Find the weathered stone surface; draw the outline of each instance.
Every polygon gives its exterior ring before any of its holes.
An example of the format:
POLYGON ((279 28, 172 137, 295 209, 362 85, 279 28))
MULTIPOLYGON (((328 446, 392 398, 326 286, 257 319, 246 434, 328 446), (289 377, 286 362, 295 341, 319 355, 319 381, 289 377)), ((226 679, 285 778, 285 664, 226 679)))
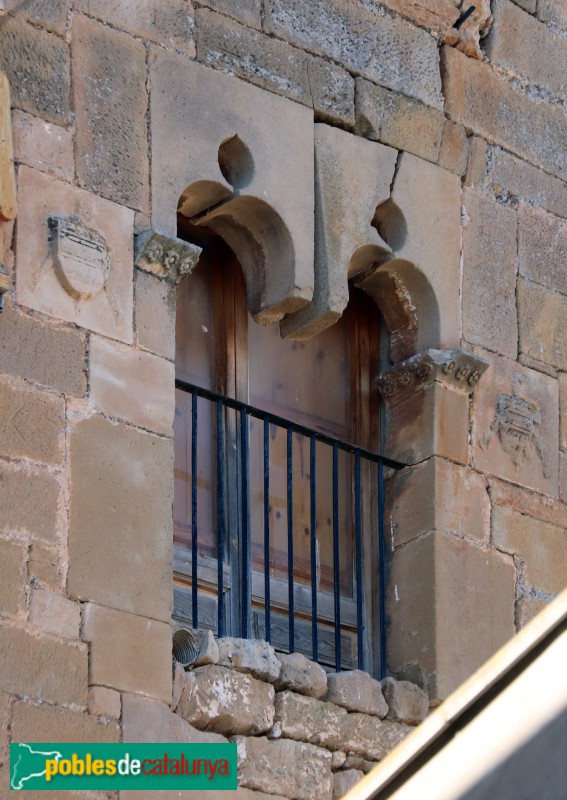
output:
POLYGON ((88 651, 84 644, 63 642, 52 637, 29 632, 17 627, 2 625, 0 629, 0 690, 11 694, 24 695, 33 700, 55 703, 63 705, 85 705, 87 690, 87 669, 88 651))
POLYGON ((451 171, 461 176, 465 173, 467 167, 468 151, 468 141, 465 128, 461 125, 450 121, 446 121, 443 133, 441 146, 439 154, 438 165, 444 169, 451 171))
POLYGON ((143 211, 148 210, 149 172, 146 127, 147 96, 146 91, 146 52, 143 44, 130 37, 77 15, 73 27, 72 52, 73 56, 72 69, 74 106, 76 115, 76 145, 77 173, 82 186, 118 203, 143 211))
POLYGON ((256 734, 265 732, 271 728, 274 718, 274 690, 272 686, 257 680, 249 675, 237 672, 217 665, 198 668, 187 674, 185 685, 176 713, 180 714, 187 722, 201 730, 211 730, 225 734, 256 734))
MULTIPOLYGON (((536 12, 537 0, 513 0, 519 7, 532 14, 536 12)), ((542 1, 545 2, 545 0, 542 1)))
POLYGON ((405 150, 430 161, 437 162, 440 152, 445 120, 442 112, 409 98, 369 82, 361 78, 356 78, 356 129, 359 135, 382 142, 399 150, 405 150))
POLYGON ((118 723, 103 724, 89 714, 51 706, 45 704, 36 706, 21 702, 16 702, 14 706, 12 728, 13 741, 21 741, 25 742, 36 741, 62 742, 118 742, 120 731, 118 723))
POLYGON ((333 776, 333 800, 339 800, 364 777, 364 773, 362 771, 354 769, 350 769, 335 773, 333 776))
POLYGON ((101 685, 127 692, 138 692, 170 703, 172 694, 171 675, 171 638, 169 625, 161 622, 89 603, 84 606, 82 635, 84 640, 90 644, 89 684, 101 685))
POLYGON ((388 592, 388 611, 391 622, 388 633, 388 664, 392 672, 407 674, 409 665, 421 678, 421 688, 428 692, 430 700, 443 700, 514 634, 515 572, 512 557, 491 551, 483 551, 465 540, 434 532, 412 541, 394 552, 388 592))
POLYGON ((528 491, 519 486, 493 478, 489 478, 489 494, 493 504, 506 507, 518 512, 550 523, 557 526, 567 528, 567 507, 563 505, 555 498, 550 496, 528 491))
POLYGON ((136 342, 139 346, 171 360, 175 358, 175 313, 176 307, 175 296, 175 289, 169 282, 161 280, 141 270, 137 270, 135 278, 135 302, 136 342))
POLYGON ((224 235, 242 265, 247 286, 248 308, 256 320, 268 324, 307 304, 313 294, 313 113, 304 107, 219 72, 156 49, 151 56, 152 103, 151 107, 153 228, 164 235, 175 235, 177 230, 176 208, 190 219, 201 213, 198 222, 224 235), (170 91, 171 85, 177 86, 175 94, 170 91))
POLYGON ((558 402, 558 381, 541 373, 503 359, 493 357, 493 368, 489 370, 475 393, 473 400, 473 451, 475 467, 487 473, 537 491, 557 496, 558 402))
POLYGON ((445 108, 450 118, 487 139, 499 144, 533 164, 565 180, 567 176, 567 136, 566 113, 560 106, 538 103, 512 87, 495 73, 489 65, 471 59, 451 48, 444 47, 442 53, 443 88, 446 101, 445 108))
POLYGON ((517 220, 515 211, 499 204, 474 189, 466 189, 464 197, 466 220, 463 232, 463 336, 470 342, 511 357, 515 359, 517 354, 517 322, 515 300, 517 266, 516 261, 517 220))
POLYGON ((180 699, 185 683, 186 675, 185 668, 180 663, 173 659, 172 665, 173 677, 172 699, 170 708, 175 711, 180 699))
POLYGON ((356 6, 342 0, 318 1, 307 4, 300 1, 269 0, 265 6, 264 29, 269 33, 285 39, 299 47, 331 58, 342 64, 350 71, 396 91, 401 91, 431 106, 441 108, 438 56, 433 38, 427 33, 400 19, 374 14, 360 4, 356 6))
POLYGON ((57 395, 35 389, 22 382, 2 379, 0 383, 0 406, 2 410, 2 417, 0 421, 0 451, 3 455, 13 458, 28 458, 52 465, 59 465, 63 457, 63 434, 65 423, 65 404, 63 398, 57 395))
POLYGON ((519 328, 519 341, 520 351, 535 359, 545 362, 561 370, 567 370, 567 297, 519 278, 517 290, 519 328))
POLYGON ((492 540, 495 547, 508 553, 519 555, 523 561, 523 582, 526 588, 536 589, 549 593, 561 592, 567 585, 567 530, 531 518, 513 511, 495 506, 492 515, 492 540))
POLYGON ((23 111, 15 110, 12 117, 13 135, 14 159, 38 170, 51 174, 55 177, 69 182, 73 180, 74 170, 73 138, 71 133, 64 128, 44 121, 23 111))
POLYGON ((89 359, 89 373, 93 401, 99 409, 109 415, 123 419, 133 424, 162 434, 171 435, 175 403, 174 386, 174 366, 171 362, 147 352, 133 349, 93 335, 90 340, 89 359))
POLYGON ((218 663, 220 658, 219 645, 214 635, 211 630, 203 630, 201 633, 201 644, 199 654, 191 666, 195 667, 218 663))
POLYGON ((331 800, 332 792, 331 754, 320 748, 307 744, 286 740, 271 741, 263 737, 249 738, 238 736, 233 740, 237 742, 238 766, 238 782, 241 786, 270 793, 276 788, 285 796, 299 800, 331 800))
MULTIPOLYGON (((458 18, 459 13, 454 0, 412 0, 411 4, 403 0, 384 0, 381 4, 406 17, 420 26, 428 28, 436 32, 444 33, 451 29, 458 18)), ((366 0, 365 5, 371 8, 376 6, 371 0, 366 0)))
POLYGON ((197 57, 201 62, 242 78, 262 88, 287 97, 311 108, 335 122, 354 124, 354 83, 350 75, 340 67, 318 57, 305 53, 278 39, 270 38, 225 17, 206 9, 197 9, 196 14, 198 29, 197 57))
POLYGON ((382 681, 382 691, 388 707, 387 719, 412 725, 416 725, 423 721, 429 712, 429 701, 427 695, 416 685, 407 681, 401 681, 388 677, 382 681))
MULTIPOLYGON (((268 794, 240 787, 236 791, 224 790, 207 790, 206 799, 209 800, 289 800, 280 795, 268 794)), ((179 790, 152 790, 152 800, 180 800, 181 795, 179 790)), ((144 800, 144 797, 139 790, 122 790, 120 794, 120 800, 144 800)), ((191 797, 187 793, 186 797, 191 797)))
POLYGON ((275 721, 280 724, 282 736, 332 749, 338 749, 340 741, 339 731, 341 722, 347 712, 331 702, 310 698, 287 691, 276 694, 275 705, 275 721))
POLYGON ((460 466, 440 458, 433 458, 396 474, 387 483, 387 517, 392 527, 392 540, 395 547, 405 543, 428 531, 437 530, 455 533, 487 542, 490 529, 490 502, 488 497, 486 478, 469 468, 460 466))
POLYGON ((172 712, 168 706, 156 700, 125 693, 122 697, 122 704, 123 738, 125 742, 207 743, 224 743, 228 740, 219 734, 203 732, 193 727, 180 716, 172 712))
POLYGON ((360 771, 366 774, 368 772, 375 767, 378 762, 370 761, 363 759, 358 756, 349 755, 345 760, 344 765, 344 769, 355 769, 360 771))
POLYGON ((323 697, 327 689, 327 674, 321 666, 308 659, 302 654, 297 652, 289 654, 278 654, 281 667, 280 675, 274 684, 277 690, 287 689, 300 694, 319 699, 323 697))
POLYGON ((85 364, 85 339, 82 333, 74 329, 58 324, 49 325, 25 314, 17 312, 7 305, 0 316, 0 371, 49 386, 59 391, 80 396, 84 395, 86 387, 85 364))
POLYGON ((132 342, 132 244, 133 212, 82 190, 52 179, 33 169, 22 167, 19 172, 20 209, 16 242, 18 250, 17 298, 20 303, 48 314, 67 320, 87 329, 128 342, 132 342), (54 216, 60 218, 78 217, 79 221, 104 239, 106 246, 108 271, 101 279, 101 288, 88 298, 79 298, 66 288, 60 272, 61 268, 50 243, 52 235, 49 218, 54 216))
POLYGON ((21 19, 5 16, 0 19, 0 67, 6 74, 10 82, 12 103, 15 107, 39 116, 48 121, 63 124, 69 120, 70 64, 68 45, 60 38, 39 30, 21 19))
POLYGON ((106 23, 140 37, 160 44, 165 47, 183 50, 189 57, 194 57, 195 53, 193 12, 192 5, 185 0, 137 0, 128 0, 128 2, 116 2, 116 0, 74 0, 74 7, 85 14, 95 17, 106 23))
POLYGON ((10 695, 0 692, 0 762, 4 767, 0 773, 0 791, 8 798, 10 778, 9 774, 10 770, 7 767, 9 760, 8 727, 10 718, 12 701, 13 699, 10 695))
POLYGON ((171 442, 122 425, 115 425, 98 416, 77 424, 71 436, 71 468, 72 490, 70 516, 68 590, 72 596, 84 600, 91 600, 136 614, 169 621, 171 613, 171 511, 173 474, 171 442))
POLYGON ((396 161, 396 151, 324 124, 316 124, 315 129, 315 155, 317 182, 315 205, 315 289, 312 303, 284 320, 281 327, 284 338, 307 338, 336 322, 347 305, 349 296, 348 278, 363 272, 385 258, 390 251, 390 247, 372 225, 377 206, 388 200, 396 161))
POLYGON ((22 615, 26 609, 26 594, 25 589, 27 581, 26 569, 27 547, 24 543, 17 541, 2 540, 0 542, 0 607, 2 615, 22 615))
POLYGON ((544 210, 521 204, 518 211, 518 235, 519 271, 521 275, 550 289, 567 294, 567 222, 545 212, 544 210))
POLYGON ((241 0, 237 3, 232 0, 205 0, 199 5, 203 5, 237 20, 252 28, 261 29, 261 19, 262 7, 261 0, 241 0))
POLYGON ((35 584, 52 589, 61 589, 63 585, 62 577, 59 564, 59 555, 56 549, 47 545, 40 543, 32 543, 30 549, 28 567, 28 574, 30 579, 34 579, 35 584))
POLYGON ((342 751, 333 751, 331 754, 332 757, 331 766, 333 770, 339 769, 341 767, 346 763, 347 759, 346 753, 342 751))
POLYGON ((30 622, 47 632, 70 638, 79 638, 80 620, 80 606, 58 593, 34 588, 31 593, 30 602, 30 613, 29 618, 30 622))
POLYGON ((219 657, 218 662, 221 666, 230 667, 241 672, 249 673, 260 680, 272 683, 278 678, 281 666, 273 648, 268 642, 262 640, 242 639, 230 637, 223 637, 218 640, 219 657))
POLYGON ((567 9, 562 1, 563 0, 538 0, 537 15, 539 19, 545 22, 551 22, 567 31, 567 9))
POLYGON ((531 596, 526 595, 521 597, 516 601, 515 610, 515 622, 517 630, 519 630, 529 623, 547 604, 547 601, 531 596))
POLYGON ((58 506, 61 488, 56 477, 46 470, 29 468, 17 469, 3 463, 0 466, 0 506, 2 510, 1 526, 4 530, 27 534, 34 539, 53 543, 58 537, 58 506))
POLYGON ((374 679, 367 673, 357 669, 345 672, 328 674, 328 690, 324 700, 345 708, 349 711, 358 711, 383 718, 389 710, 383 697, 380 682, 374 679))
POLYGON ((562 501, 567 504, 567 454, 562 452, 559 455, 559 496, 562 501))
POLYGON ((103 686, 92 686, 88 688, 87 701, 87 707, 90 715, 99 716, 109 719, 120 719, 122 706, 120 692, 103 686))
POLYGON ((69 0, 28 0, 23 4, 18 0, 3 0, 2 6, 8 12, 12 11, 27 21, 46 29, 60 34, 64 33, 67 21, 67 15, 71 4, 69 0))
POLYGON ((561 217, 567 217, 567 186, 565 182, 519 159, 498 147, 491 147, 483 140, 477 137, 470 137, 470 152, 465 183, 478 186, 497 195, 503 194, 506 198, 524 198, 527 202, 545 209, 561 217))
POLYGON ((558 376, 560 393, 560 448, 567 451, 567 374, 561 374, 558 376))
POLYGON ((567 40, 548 28, 507 0, 495 0, 492 5, 494 17, 491 33, 486 42, 486 52, 492 62, 517 73, 557 95, 564 95, 567 90, 567 40), (553 52, 553 58, 547 57, 549 52, 553 52))
POLYGON ((396 722, 381 720, 375 717, 360 713, 352 713, 346 715, 341 721, 340 729, 341 749, 359 756, 366 760, 380 761, 412 731, 412 727, 396 722))

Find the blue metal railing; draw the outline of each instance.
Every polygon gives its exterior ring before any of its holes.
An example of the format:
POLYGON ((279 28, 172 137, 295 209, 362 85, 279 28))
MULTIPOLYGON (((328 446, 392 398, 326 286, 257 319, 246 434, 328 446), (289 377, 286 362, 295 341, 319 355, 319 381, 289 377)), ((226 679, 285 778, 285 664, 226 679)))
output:
POLYGON ((321 490, 321 480, 317 481, 317 444, 324 444, 332 449, 332 477, 330 491, 332 510, 332 567, 334 647, 334 664, 337 671, 342 669, 341 640, 341 519, 339 506, 346 487, 339 485, 339 453, 349 454, 353 464, 349 471, 352 526, 347 535, 354 533, 354 601, 356 605, 356 628, 358 667, 364 670, 365 603, 369 602, 363 590, 363 523, 362 504, 364 495, 363 464, 376 465, 375 495, 377 499, 378 525, 379 580, 377 617, 380 621, 380 657, 383 674, 385 670, 384 543, 384 466, 399 470, 406 465, 268 412, 177 379, 176 388, 191 395, 191 444, 190 453, 191 475, 191 606, 193 627, 199 627, 199 538, 197 505, 199 400, 207 402, 216 407, 216 452, 215 457, 217 548, 217 633, 222 637, 227 631, 224 602, 223 566, 226 556, 228 505, 237 503, 239 524, 238 552, 228 553, 228 557, 239 560, 239 613, 240 630, 233 632, 245 638, 251 638, 252 586, 252 562, 250 476, 250 417, 262 420, 263 527, 264 603, 265 639, 272 641, 272 605, 270 571, 271 546, 270 501, 271 472, 270 428, 276 427, 286 432, 285 454, 287 533, 287 628, 289 653, 296 650, 296 592, 294 547, 293 440, 294 433, 309 442, 309 530, 310 598, 311 658, 320 661, 317 572, 318 568, 317 492, 321 490), (239 449, 238 454, 239 489, 237 498, 227 489, 226 470, 226 408, 237 412, 239 449))

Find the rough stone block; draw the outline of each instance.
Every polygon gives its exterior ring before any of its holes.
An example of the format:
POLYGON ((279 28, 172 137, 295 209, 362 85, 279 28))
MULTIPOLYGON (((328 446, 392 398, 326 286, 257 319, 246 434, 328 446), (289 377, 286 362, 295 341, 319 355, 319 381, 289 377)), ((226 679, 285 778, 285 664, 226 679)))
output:
POLYGON ((70 182, 74 179, 74 170, 73 135, 65 128, 46 122, 23 111, 15 110, 12 118, 14 157, 15 161, 23 163, 40 171, 51 174, 55 177, 70 182))
POLYGON ((567 370, 567 296, 538 286, 519 278, 517 287, 520 352, 562 370, 567 370))
POLYGON ((567 507, 553 497, 528 491, 519 486, 493 478, 489 478, 489 491, 492 504, 506 507, 518 512, 550 523, 559 527, 567 528, 567 507))
POLYGON ((74 597, 84 600, 91 600, 139 615, 169 621, 171 613, 171 514, 173 471, 172 442, 97 417, 78 423, 71 436, 71 499, 69 545, 68 591, 74 597))
POLYGON ((16 702, 14 706, 12 726, 12 740, 25 742, 38 741, 69 743, 82 742, 119 742, 120 728, 117 723, 104 724, 88 714, 44 704, 36 706, 21 702, 16 702))
POLYGON ((45 470, 28 468, 24 469, 16 469, 6 464, 0 464, 0 506, 2 510, 1 526, 4 530, 27 534, 34 539, 53 543, 58 537, 58 506, 60 495, 60 486, 56 477, 45 470))
POLYGON ((199 5, 203 5, 237 20, 252 28, 261 29, 261 23, 262 5, 261 0, 241 0, 237 3, 232 0, 205 0, 199 5))
POLYGON ((325 60, 303 52, 278 39, 270 38, 223 16, 206 9, 197 9, 196 16, 199 34, 197 48, 197 58, 203 63, 244 79, 264 89, 287 97, 311 108, 334 121, 353 124, 354 118, 353 80, 345 70, 325 60))
POLYGON ((143 44, 126 35, 78 16, 74 19, 72 46, 73 59, 72 68, 74 105, 76 116, 76 145, 77 173, 82 186, 118 203, 143 211, 148 211, 149 176, 148 149, 146 130, 147 95, 146 90, 146 52, 143 44))
POLYGON ((34 584, 53 589, 61 589, 63 585, 62 577, 59 565, 59 555, 56 549, 41 543, 32 543, 29 554, 28 571, 29 578, 34 580, 34 584))
POLYGON ((493 510, 492 519, 492 540, 495 547, 508 553, 519 555, 523 562, 523 580, 526 588, 540 590, 550 594, 562 591, 567 585, 567 530, 531 518, 513 511, 496 506, 493 510))
POLYGON ((170 708, 175 711, 179 702, 185 684, 186 676, 185 668, 178 662, 175 659, 172 664, 173 677, 172 700, 170 708))
POLYGON ((516 4, 518 6, 531 14, 535 14, 537 4, 537 0, 513 0, 516 4))
POLYGON ((560 449, 567 451, 567 374, 562 374, 558 375, 560 395, 560 449))
POLYGON ((477 469, 531 489, 557 497, 558 401, 558 388, 557 381, 543 374, 504 359, 493 357, 494 368, 489 370, 473 396, 473 433, 472 437, 474 462, 477 469))
POLYGON ((440 151, 445 121, 443 113, 422 103, 369 82, 361 78, 356 78, 356 129, 359 134, 384 143, 400 150, 405 150, 427 160, 437 163, 440 151))
POLYGON ((195 667, 218 663, 220 658, 219 647, 217 640, 211 630, 203 630, 201 633, 201 643, 199 653, 192 666, 195 667))
POLYGON ((35 309, 105 335, 128 342, 132 342, 132 313, 133 293, 132 266, 133 252, 132 248, 133 212, 83 190, 52 179, 26 166, 19 169, 20 206, 17 231, 18 267, 16 286, 18 302, 35 309), (100 236, 105 240, 107 273, 98 277, 91 296, 78 294, 78 289, 68 287, 69 275, 74 282, 74 269, 80 264, 81 253, 74 250, 65 255, 65 239, 59 236, 58 250, 64 253, 57 257, 50 243, 53 235, 48 219, 53 216, 64 219, 75 216, 91 236, 100 236))
POLYGON ((8 16, 0 18, 0 67, 6 74, 10 82, 12 104, 16 107, 54 123, 63 124, 69 121, 70 65, 69 47, 61 38, 39 30, 21 19, 8 16))
POLYGON ((257 680, 249 675, 241 673, 216 665, 198 668, 187 674, 185 685, 176 713, 180 714, 187 722, 201 730, 210 730, 227 735, 244 733, 252 735, 268 731, 272 726, 274 718, 274 687, 257 680))
POLYGON ((238 736, 234 740, 237 744, 238 770, 238 782, 240 786, 271 793, 275 789, 287 797, 299 800, 331 800, 332 792, 331 753, 311 745, 284 739, 271 741, 263 737, 249 738, 238 736))
POLYGON ((358 756, 349 755, 344 762, 344 769, 355 769, 360 771, 366 774, 374 768, 378 762, 370 761, 363 759, 358 756))
POLYGON ((0 384, 0 406, 2 410, 2 417, 0 421, 0 453, 11 458, 28 458, 56 466, 61 463, 63 456, 63 438, 65 423, 65 402, 60 396, 33 388, 23 382, 1 379, 0 384))
MULTIPOLYGON (((413 21, 418 25, 432 30, 439 33, 444 33, 451 29, 459 16, 459 12, 456 7, 457 3, 453 0, 412 0, 411 4, 403 0, 384 0, 381 4, 413 21)), ((366 1, 366 6, 373 7, 372 1, 366 1)))
POLYGON ((282 737, 310 743, 335 750, 339 748, 340 739, 339 730, 342 718, 346 716, 347 711, 328 701, 323 701, 284 691, 276 695, 275 706, 275 722, 280 724, 282 737))
POLYGON ((567 40, 507 0, 496 0, 492 5, 494 20, 490 35, 485 43, 486 52, 493 63, 519 74, 556 95, 563 96, 567 90, 567 40), (549 58, 549 52, 553 53, 553 58, 549 58))
POLYGON ((80 608, 78 604, 57 593, 35 588, 31 591, 29 621, 47 632, 70 638, 79 638, 80 620, 80 608))
POLYGON ((374 14, 361 4, 354 5, 343 0, 316 0, 307 4, 298 0, 268 0, 265 5, 264 29, 270 34, 283 38, 303 49, 332 58, 345 66, 349 71, 388 88, 405 93, 427 104, 438 108, 442 107, 438 66, 438 55, 434 40, 429 33, 413 26, 404 20, 374 14))
POLYGON ((489 65, 469 58, 449 47, 444 47, 442 53, 443 88, 446 101, 445 109, 451 119, 461 123, 468 129, 504 147, 535 165, 565 180, 567 176, 567 130, 565 110, 555 105, 538 103, 514 88, 495 73, 489 65))
POLYGON ((76 704, 82 706, 86 705, 88 653, 87 647, 80 643, 64 642, 53 637, 32 633, 17 627, 2 625, 0 629, 0 690, 14 695, 23 695, 34 700, 63 705, 76 704))
POLYGON ((28 0, 24 3, 19 0, 3 0, 2 7, 9 12, 13 12, 27 21, 53 32, 64 34, 67 21, 67 15, 71 5, 70 0, 28 0))
POLYGON ((273 648, 268 642, 261 640, 251 640, 228 637, 223 637, 218 640, 219 657, 218 662, 221 666, 230 667, 240 672, 249 673, 259 680, 272 683, 276 681, 280 673, 281 666, 273 648))
POLYGON ((171 360, 175 359, 175 323, 176 301, 175 289, 169 282, 161 280, 146 272, 137 269, 135 279, 135 302, 136 342, 139 346, 171 360))
POLYGON ((363 778, 364 774, 362 771, 354 769, 350 769, 335 773, 333 776, 333 800, 339 800, 363 778))
POLYGON ((333 771, 342 767, 346 763, 347 759, 347 755, 342 751, 333 751, 331 754, 332 758, 331 765, 333 771))
POLYGON ((181 743, 226 743, 227 739, 218 734, 210 732, 203 732, 193 727, 179 715, 174 713, 167 705, 158 701, 131 694, 122 694, 122 703, 123 741, 135 743, 154 742, 181 743))
POLYGON ((146 40, 153 41, 165 47, 181 50, 192 58, 195 53, 193 7, 188 0, 135 0, 124 2, 120 0, 74 0, 75 9, 124 31, 146 40))
POLYGON ((547 601, 531 596, 521 596, 516 602, 515 609, 515 622, 517 630, 519 630, 529 623, 547 604, 547 601))
POLYGON ((463 335, 467 341, 515 358, 517 354, 517 321, 515 303, 516 280, 517 220, 515 211, 499 204, 477 191, 468 188, 464 197, 466 220, 463 231, 463 335))
POLYGON ((352 713, 346 715, 341 721, 340 729, 341 749, 367 760, 380 761, 404 739, 412 731, 412 727, 399 723, 380 719, 360 713, 352 713))
POLYGON ((380 682, 374 679, 367 673, 360 670, 353 670, 344 672, 328 674, 328 690, 324 701, 336 704, 350 711, 358 711, 383 718, 387 713, 388 709, 382 694, 380 682))
POLYGON ((171 679, 171 637, 169 624, 88 603, 83 610, 83 639, 90 643, 89 683, 128 692, 136 692, 154 697, 169 704, 172 692, 171 679))
POLYGON ((152 145, 152 226, 166 236, 177 234, 176 208, 191 219, 200 214, 198 222, 224 235, 244 268, 249 310, 257 321, 270 324, 308 303, 313 293, 313 225, 314 211, 313 116, 310 110, 285 98, 268 93, 220 72, 155 49, 151 55, 152 102, 151 107, 152 145), (259 270, 258 254, 263 265, 259 270), (180 163, 179 152, 185 155, 180 163))
POLYGON ((429 701, 427 695, 416 685, 407 681, 399 681, 389 677, 382 681, 382 689, 385 701, 388 705, 388 712, 387 719, 412 725, 417 725, 425 719, 429 712, 429 701))
POLYGON ((484 551, 464 540, 433 532, 411 542, 394 552, 388 591, 388 612, 391 621, 388 634, 388 664, 394 674, 401 674, 410 665, 421 675, 421 688, 427 691, 431 700, 443 700, 507 641, 514 633, 515 571, 511 557, 492 551, 484 551))
POLYGON ((439 166, 460 176, 464 175, 467 167, 468 151, 468 141, 465 128, 461 125, 450 121, 446 121, 444 129, 438 162, 439 166))
POLYGON ((103 717, 109 719, 120 719, 121 713, 121 696, 118 691, 102 686, 92 686, 88 688, 87 701, 87 707, 90 715, 103 717))
POLYGON ((541 210, 522 203, 518 211, 518 235, 519 269, 520 275, 539 284, 567 295, 567 222, 541 210))
POLYGON ((14 310, 7 305, 0 316, 0 372, 22 377, 35 382, 44 384, 56 390, 74 395, 83 396, 86 390, 85 361, 85 337, 80 331, 58 324, 49 325, 39 320, 14 310))
POLYGON ((567 454, 562 452, 559 455, 559 496, 563 503, 567 503, 567 454))
POLYGON ((0 614, 5 615, 22 615, 26 609, 26 594, 25 590, 27 581, 26 569, 27 551, 27 546, 21 542, 1 539, 0 544, 0 614))
POLYGON ((280 676, 275 683, 276 690, 288 689, 300 694, 319 699, 323 697, 327 689, 327 674, 323 668, 300 653, 282 654, 277 654, 281 664, 280 676))
POLYGON ((537 15, 540 20, 553 23, 567 32, 567 7, 564 5, 563 0, 538 0, 537 15))
POLYGON ((174 366, 171 362, 147 352, 133 349, 93 335, 90 340, 89 361, 89 370, 92 398, 96 406, 106 414, 123 419, 133 424, 162 434, 171 435, 175 401, 174 390, 174 366))

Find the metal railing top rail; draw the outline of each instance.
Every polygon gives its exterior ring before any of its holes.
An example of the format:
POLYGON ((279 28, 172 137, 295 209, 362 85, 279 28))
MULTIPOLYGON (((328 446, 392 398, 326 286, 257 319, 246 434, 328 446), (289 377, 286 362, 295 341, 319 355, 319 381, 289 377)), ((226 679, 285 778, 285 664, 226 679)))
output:
POLYGON ((408 465, 328 435, 314 430, 290 420, 260 409, 245 403, 194 385, 180 379, 176 378, 175 387, 181 390, 207 399, 215 402, 222 401, 223 405, 238 411, 245 411, 248 415, 293 431, 309 438, 313 437, 318 441, 332 446, 336 446, 341 450, 353 454, 357 453, 368 460, 396 470, 401 470, 408 465))

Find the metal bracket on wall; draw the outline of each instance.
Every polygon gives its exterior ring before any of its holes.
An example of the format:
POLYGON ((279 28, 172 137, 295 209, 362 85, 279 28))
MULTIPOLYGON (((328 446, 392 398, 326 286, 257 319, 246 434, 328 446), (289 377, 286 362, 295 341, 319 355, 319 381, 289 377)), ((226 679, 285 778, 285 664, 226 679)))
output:
POLYGON ((17 208, 16 203, 16 189, 13 156, 10 103, 10 89, 8 80, 5 74, 0 72, 0 311, 3 307, 3 295, 9 290, 11 283, 4 262, 4 223, 12 220, 16 217, 17 208))

